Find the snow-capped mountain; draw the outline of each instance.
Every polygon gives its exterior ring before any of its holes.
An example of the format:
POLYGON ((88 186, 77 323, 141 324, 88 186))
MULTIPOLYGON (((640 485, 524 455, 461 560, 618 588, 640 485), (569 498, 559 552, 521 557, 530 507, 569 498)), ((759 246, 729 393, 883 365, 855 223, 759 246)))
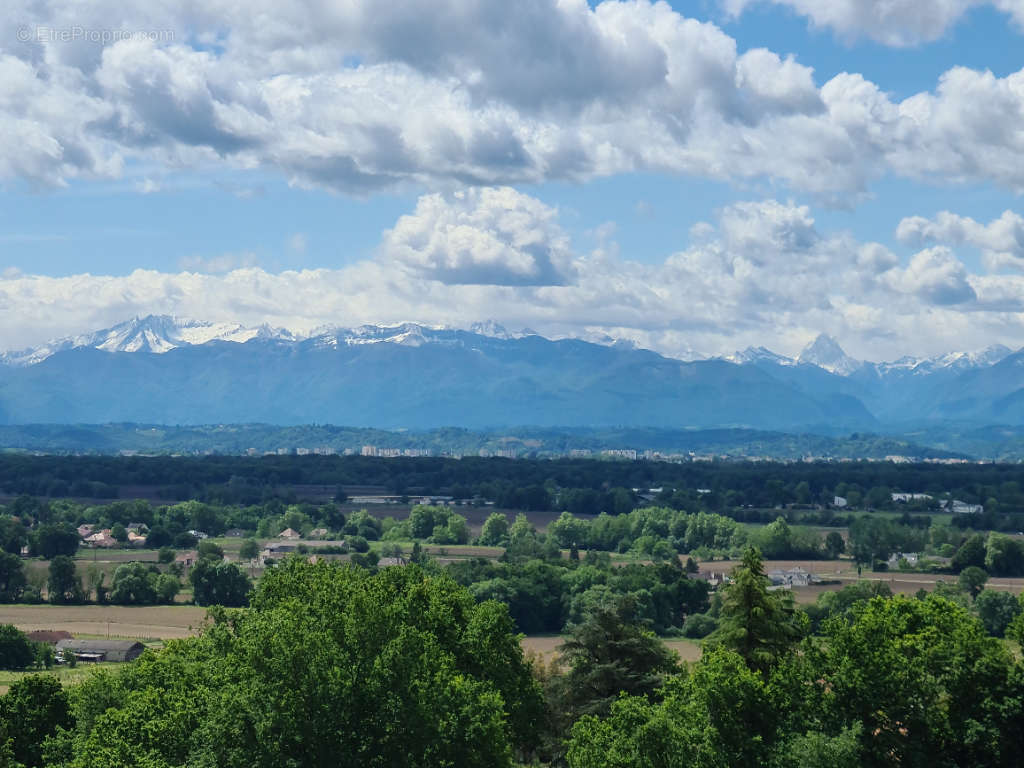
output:
POLYGON ((283 329, 272 328, 267 325, 249 327, 233 322, 206 322, 165 315, 149 315, 128 320, 104 330, 57 339, 39 346, 0 354, 0 362, 19 367, 36 364, 59 352, 79 348, 92 348, 109 352, 145 352, 159 354, 184 346, 201 345, 213 341, 226 341, 243 343, 254 338, 274 338, 291 341, 297 340, 295 335, 283 329))
POLYGON ((797 359, 797 363, 815 365, 837 375, 848 376, 863 367, 863 362, 848 356, 834 338, 826 334, 822 333, 802 350, 797 359))
POLYGON ((1024 424, 1024 350, 1011 354, 1005 347, 879 364, 859 361, 846 354, 835 339, 821 334, 794 359, 754 346, 727 358, 688 360, 667 357, 594 332, 586 338, 550 339, 528 331, 512 332, 491 321, 464 330, 408 323, 351 327, 327 326, 302 335, 276 328, 151 316, 131 320, 98 332, 64 338, 0 358, 0 423, 137 421, 150 423, 323 422, 361 426, 481 426, 507 424, 715 427, 876 429, 883 424, 951 420, 975 424, 1024 424))
POLYGON ((921 374, 943 369, 955 370, 959 371, 968 369, 989 367, 994 365, 1011 355, 1013 351, 1006 346, 997 344, 972 352, 954 352, 920 360, 912 367, 914 373, 921 374))
POLYGON ((723 358, 729 362, 737 364, 765 363, 788 366, 795 365, 796 361, 791 358, 774 352, 762 346, 755 347, 749 346, 745 349, 734 353, 723 358))

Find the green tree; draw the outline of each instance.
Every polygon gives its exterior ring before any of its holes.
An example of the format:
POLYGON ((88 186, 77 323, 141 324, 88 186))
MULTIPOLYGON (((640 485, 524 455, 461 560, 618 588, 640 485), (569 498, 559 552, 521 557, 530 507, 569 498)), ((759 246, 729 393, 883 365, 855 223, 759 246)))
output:
POLYGON ((567 548, 571 546, 584 547, 588 544, 588 534, 589 524, 584 520, 580 520, 567 511, 563 511, 558 519, 548 525, 548 534, 555 537, 560 547, 567 548))
POLYGON ((570 625, 567 639, 559 648, 562 663, 568 667, 566 675, 558 681, 557 697, 569 721, 586 714, 607 715, 614 700, 621 694, 650 696, 661 686, 664 676, 677 670, 677 657, 637 618, 635 601, 627 597, 620 597, 615 602, 596 605, 580 624, 570 625))
POLYGON ((845 552, 846 547, 846 543, 842 535, 836 531, 831 531, 826 535, 824 544, 827 556, 831 559, 835 559, 845 552))
POLYGON ((197 639, 172 642, 159 654, 147 654, 115 674, 97 676, 76 687, 77 723, 69 752, 68 767, 214 765, 226 768, 326 768, 340 765, 510 767, 514 747, 525 753, 533 749, 542 703, 506 609, 494 603, 477 604, 469 593, 444 575, 426 576, 418 567, 390 568, 377 573, 322 563, 312 565, 294 557, 266 572, 249 608, 231 612, 213 608, 214 623, 197 639))
POLYGON ((999 590, 986 589, 978 594, 974 603, 974 607, 988 634, 997 637, 1003 637, 1006 633, 1007 629, 1014 620, 1022 611, 1020 603, 1012 594, 999 590))
POLYGON ((51 560, 49 567, 49 576, 47 584, 48 599, 53 604, 76 604, 84 602, 86 597, 82 588, 81 581, 76 572, 76 566, 73 558, 63 555, 58 555, 51 560))
POLYGON ((718 628, 705 641, 705 647, 723 646, 737 652, 751 669, 766 673, 793 649, 807 631, 808 623, 806 615, 795 610, 791 593, 783 590, 768 592, 769 580, 764 571, 760 554, 756 548, 750 547, 745 551, 740 565, 733 571, 733 581, 724 587, 718 628))
POLYGON ((35 659, 35 644, 23 633, 11 624, 0 625, 0 669, 21 670, 32 664, 35 659))
POLYGON ((197 554, 200 559, 218 561, 222 560, 224 556, 224 552, 222 548, 214 542, 207 540, 201 540, 197 546, 197 554))
POLYGON ((980 568, 985 567, 985 538, 980 534, 976 534, 968 538, 968 540, 957 549, 950 564, 953 570, 958 572, 973 565, 980 568))
POLYGON ((156 573, 143 563, 136 561, 120 565, 115 571, 109 598, 110 602, 122 605, 151 605, 156 603, 158 599, 156 588, 156 577, 161 574, 156 573))
POLYGON ((479 539, 479 544, 485 546, 503 546, 506 542, 509 528, 507 519, 504 514, 497 512, 493 512, 487 518, 482 527, 479 539))
POLYGON ((11 741, 13 759, 25 766, 44 766, 43 745, 46 738, 53 736, 61 729, 71 729, 74 723, 66 693, 57 678, 49 675, 30 675, 13 682, 7 694, 0 697, 0 718, 11 741))
POLYGON ((30 536, 30 554, 49 560, 59 555, 74 556, 79 548, 80 538, 76 530, 66 523, 39 525, 30 536))
POLYGON ((978 597, 988 580, 988 573, 983 569, 976 566, 968 566, 961 571, 958 578, 958 583, 961 589, 970 594, 972 600, 978 597))
POLYGON ((128 534, 124 525, 118 522, 113 524, 111 527, 110 532, 111 537, 122 544, 128 541, 128 534))
POLYGON ((216 562, 202 559, 193 567, 189 575, 193 588, 193 592, 195 603, 202 606, 221 605, 229 607, 239 607, 247 604, 252 585, 248 577, 234 563, 216 562))
POLYGON ((175 561, 175 552, 173 548, 169 547, 161 547, 159 550, 157 559, 158 563, 166 565, 175 561))
POLYGON ((1003 534, 991 532, 986 543, 985 569, 992 575, 1016 577, 1024 574, 1024 548, 1018 541, 1003 534))
POLYGON ((987 637, 981 624, 963 607, 935 595, 919 601, 898 596, 889 599, 877 598, 853 606, 853 619, 835 618, 826 622, 825 641, 810 648, 804 658, 814 674, 820 697, 815 708, 824 722, 835 729, 861 724, 862 766, 912 765, 997 766, 1015 762, 1021 745, 1019 729, 1014 725, 1023 715, 1024 680, 1000 641, 987 637))
POLYGON ((0 603, 14 603, 20 599, 27 583, 21 558, 15 555, 0 551, 0 603))
POLYGON ((258 542, 253 539, 246 539, 241 544, 239 552, 239 556, 241 560, 252 560, 258 557, 260 549, 258 542))

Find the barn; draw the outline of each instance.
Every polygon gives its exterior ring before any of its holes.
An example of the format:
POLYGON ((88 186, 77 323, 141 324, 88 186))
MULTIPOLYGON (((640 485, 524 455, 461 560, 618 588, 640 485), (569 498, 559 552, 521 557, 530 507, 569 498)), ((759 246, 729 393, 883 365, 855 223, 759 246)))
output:
POLYGON ((106 662, 123 662, 132 661, 140 655, 145 648, 142 643, 134 640, 96 639, 61 639, 56 644, 56 649, 64 654, 73 653, 78 661, 106 662))

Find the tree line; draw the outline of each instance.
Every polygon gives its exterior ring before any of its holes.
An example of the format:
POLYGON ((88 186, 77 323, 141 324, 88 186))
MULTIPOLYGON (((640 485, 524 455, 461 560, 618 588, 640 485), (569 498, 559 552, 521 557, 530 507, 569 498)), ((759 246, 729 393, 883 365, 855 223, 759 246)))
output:
MULTIPOLYGON (((20 679, 0 701, 0 764, 76 768, 208 765, 271 768, 306 766, 461 766, 564 765, 574 768, 720 766, 800 768, 909 765, 942 768, 1015 765, 1024 746, 1024 666, 960 601, 941 594, 913 597, 847 593, 818 622, 795 608, 787 592, 771 592, 759 553, 751 547, 720 595, 718 628, 705 639, 702 660, 685 666, 661 643, 628 594, 600 600, 570 623, 557 662, 524 656, 509 609, 496 600, 479 601, 449 573, 414 566, 373 570, 290 559, 269 570, 246 609, 215 609, 200 636, 145 653, 137 661, 65 689, 45 674, 20 679)), ((1018 617, 1007 632, 1017 643, 1024 632, 1024 622, 1018 617)))

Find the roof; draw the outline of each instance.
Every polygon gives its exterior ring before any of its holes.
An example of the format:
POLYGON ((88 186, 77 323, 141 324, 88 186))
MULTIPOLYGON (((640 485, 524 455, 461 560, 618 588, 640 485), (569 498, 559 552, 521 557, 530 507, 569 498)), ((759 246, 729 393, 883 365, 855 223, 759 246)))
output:
POLYGON ((35 630, 26 633, 27 637, 33 641, 54 644, 61 640, 72 639, 73 637, 71 633, 63 630, 35 630))
POLYGON ((144 647, 138 640, 99 639, 85 639, 73 638, 59 640, 56 644, 58 649, 68 649, 78 651, 97 653, 112 651, 127 651, 144 647))
POLYGON ((291 528, 287 528, 278 534, 278 538, 299 538, 300 534, 292 529, 291 528))

